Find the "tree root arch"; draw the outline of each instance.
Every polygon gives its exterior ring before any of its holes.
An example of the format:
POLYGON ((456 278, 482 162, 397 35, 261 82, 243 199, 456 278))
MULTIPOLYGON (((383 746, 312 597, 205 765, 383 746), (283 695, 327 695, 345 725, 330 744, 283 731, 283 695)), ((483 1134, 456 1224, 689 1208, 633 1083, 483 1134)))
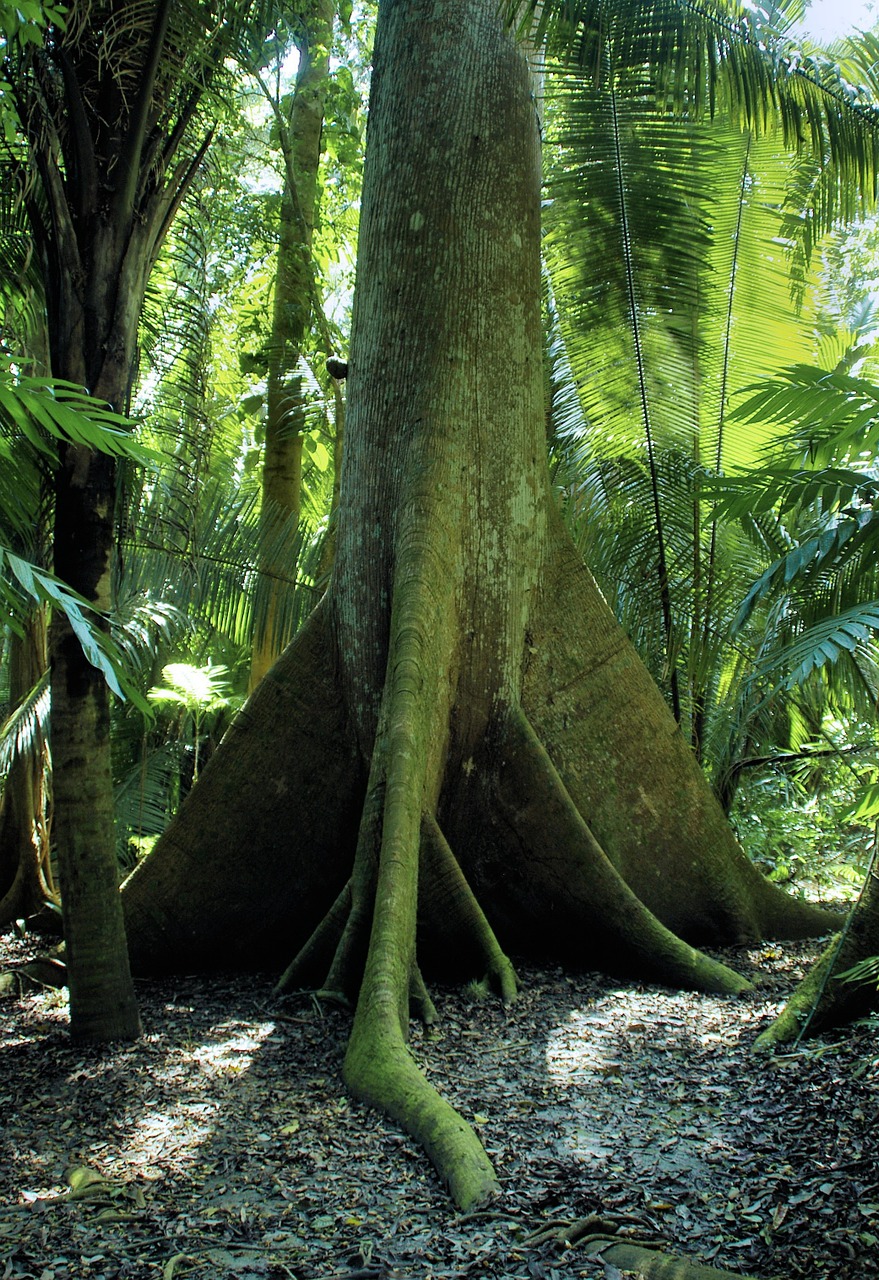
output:
MULTIPOLYGON (((392 698, 382 713, 351 878, 284 975, 279 986, 284 991, 315 980, 315 964, 328 964, 319 991, 357 1005, 344 1071, 353 1094, 391 1115, 426 1149, 459 1207, 467 1211, 490 1200, 499 1191, 495 1174, 475 1131, 439 1096, 421 1073, 407 1048, 409 1016, 429 1022, 436 1016, 420 970, 418 938, 430 936, 429 961, 441 950, 453 955, 470 976, 486 977, 505 1002, 516 998, 514 967, 471 883, 464 862, 485 879, 480 860, 506 860, 508 923, 519 912, 519 933, 510 935, 521 951, 540 920, 551 919, 556 958, 583 962, 591 957, 677 986, 735 995, 749 987, 743 978, 677 938, 648 911, 615 870, 583 820, 521 708, 513 707, 489 733, 495 766, 477 787, 450 787, 457 804, 469 795, 468 818, 481 837, 471 848, 461 836, 461 857, 456 856, 434 812, 421 811, 425 773, 392 698), (587 952, 585 939, 599 940, 598 952, 587 952), (398 720, 397 741, 387 727, 398 720)), ((465 784, 482 771, 469 758, 465 767, 447 752, 443 763, 465 784)), ((410 670, 404 685, 404 705, 413 687, 410 670)), ((500 874, 496 864, 488 868, 489 879, 500 874)))

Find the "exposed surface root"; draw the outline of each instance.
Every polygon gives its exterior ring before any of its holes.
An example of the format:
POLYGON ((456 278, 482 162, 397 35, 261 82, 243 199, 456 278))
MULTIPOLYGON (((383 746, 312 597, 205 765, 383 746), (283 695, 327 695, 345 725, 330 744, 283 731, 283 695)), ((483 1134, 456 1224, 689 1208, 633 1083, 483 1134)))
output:
MULTIPOLYGON (((348 1015, 305 998, 281 1017, 266 975, 187 976, 143 981, 138 990, 148 1035, 137 1045, 85 1051, 68 1043, 62 1000, 48 991, 3 1006, 0 1024, 7 1101, 5 1158, 0 1169, 0 1271, 23 1279, 52 1269, 57 1280, 83 1280, 90 1270, 120 1280, 155 1279, 178 1253, 188 1257, 188 1280, 227 1280, 250 1273, 272 1280, 322 1280, 358 1266, 383 1268, 383 1275, 441 1280, 527 1280, 555 1268, 564 1280, 608 1280, 600 1259, 589 1260, 585 1243, 560 1255, 553 1244, 523 1248, 528 1233, 598 1218, 617 1245, 630 1233, 662 1241, 661 1249, 738 1273, 789 1280, 865 1280, 876 1276, 875 1248, 864 1237, 879 1232, 879 1174, 872 1123, 878 1082, 875 1039, 863 1028, 767 1063, 755 1061, 746 1048, 813 957, 814 946, 749 948, 734 958, 767 983, 742 1001, 690 995, 522 964, 522 995, 509 1010, 459 989, 442 991, 443 1020, 429 1038, 413 1026, 412 1050, 430 1080, 466 1118, 476 1115, 505 1193, 487 1212, 458 1217, 420 1152, 398 1125, 351 1101, 335 1085, 351 1022, 348 1015), (110 1222, 88 1200, 57 1202, 73 1163, 85 1164, 128 1192, 116 1198, 133 1220, 110 1222)), ((12 938, 0 942, 5 963, 23 963, 31 954, 12 938)))
POLYGON ((433 931, 441 935, 443 950, 472 972, 483 973, 505 1004, 511 1003, 517 996, 517 982, 513 965, 502 949, 453 852, 434 818, 426 815, 422 822, 421 845, 420 911, 433 921, 433 931))
POLYGON ((599 1257, 604 1261, 627 1273, 632 1273, 643 1280, 751 1280, 739 1274, 706 1266, 681 1257, 675 1256, 636 1244, 595 1237, 589 1240, 588 1249, 589 1255, 599 1257))
POLYGON ((416 1018, 424 1027, 429 1028, 437 1022, 438 1016, 437 1011, 419 968, 414 965, 410 977, 409 1004, 411 1015, 416 1018))
POLYGON ((19 968, 9 970, 0 974, 0 996, 20 996, 45 989, 60 989, 67 985, 67 967, 63 959, 50 956, 39 956, 19 968))
POLYGON ((815 1035, 828 1028, 849 1022, 879 1008, 879 993, 875 976, 863 975, 867 980, 851 980, 849 976, 854 967, 879 955, 879 880, 874 859, 862 892, 839 936, 833 939, 795 991, 779 1016, 757 1040, 755 1046, 758 1051, 770 1050, 777 1045, 815 1035))
POLYGON ((576 1246, 584 1247, 590 1258, 598 1258, 629 1274, 648 1280, 749 1280, 749 1277, 703 1265, 690 1259, 668 1254, 658 1242, 617 1237, 617 1232, 622 1223, 620 1218, 607 1219, 596 1213, 572 1222, 553 1221, 525 1238, 522 1244, 532 1248, 552 1242, 567 1249, 576 1246))
POLYGON ((499 1194, 500 1188, 493 1166, 474 1130, 425 1078, 403 1045, 392 1042, 377 1046, 365 1037, 356 1035, 356 1021, 345 1059, 345 1079, 360 1098, 375 1105, 398 1121, 419 1144, 433 1162, 455 1203, 464 1213, 483 1206, 499 1194))
POLYGON ((749 989, 747 980, 688 945, 660 923, 635 895, 609 861, 571 799, 554 766, 523 712, 515 709, 508 718, 497 794, 498 804, 520 849, 519 856, 528 871, 523 885, 535 915, 533 928, 546 938, 546 950, 560 958, 582 963, 605 955, 609 967, 633 970, 653 979, 696 990, 736 994, 749 989))
POLYGON ((349 880, 311 936, 291 962, 278 981, 275 990, 279 994, 308 986, 326 972, 334 954, 349 914, 351 905, 351 884, 349 880))

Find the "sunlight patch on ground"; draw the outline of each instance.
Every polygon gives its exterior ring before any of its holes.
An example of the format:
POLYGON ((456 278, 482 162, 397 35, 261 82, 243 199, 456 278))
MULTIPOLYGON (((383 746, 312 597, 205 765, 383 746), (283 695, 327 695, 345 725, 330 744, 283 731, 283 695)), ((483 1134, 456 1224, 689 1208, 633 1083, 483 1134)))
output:
POLYGON ((217 1042, 213 1040, 205 1042, 193 1050, 198 1062, 210 1070, 239 1074, 250 1066, 253 1055, 276 1029, 273 1021, 257 1025, 236 1023, 224 1024, 217 1028, 217 1034, 228 1033, 228 1037, 217 1042))
MULTIPOLYGON (((595 1002, 575 1010, 549 1035, 545 1053, 546 1069, 559 1101, 559 1132, 554 1145, 559 1155, 580 1160, 586 1167, 637 1178, 658 1176, 685 1183, 697 1199, 709 1177, 709 1166, 730 1160, 736 1150, 735 1119, 726 1108, 734 1086, 711 1066, 728 1055, 730 1037, 722 998, 634 987, 614 990, 595 1002), (701 1059, 706 1065, 705 1077, 696 1093, 681 1084, 681 1068, 701 1059), (635 1081, 643 1076, 643 1060, 650 1060, 649 1094, 635 1081)), ((649 1207, 665 1212, 672 1207, 659 1199, 649 1207)))
POLYGON ((555 1030, 548 1040, 546 1058, 548 1076, 559 1085, 594 1075, 613 1077, 623 1076, 625 1060, 633 1056, 648 1036, 653 1047, 664 1047, 670 1052, 683 1052, 683 1042, 697 1036, 701 1050, 723 1043, 723 1034, 706 1026, 696 1028, 688 1003, 694 997, 668 992, 659 997, 654 989, 619 988, 587 1008, 573 1010, 566 1023, 555 1030), (657 999, 662 1001, 663 1013, 657 1017, 657 999), (679 1011, 675 1009, 675 1001, 680 1003, 679 1011))
POLYGON ((622 1073, 619 1048, 621 1035, 627 1025, 632 1032, 644 1032, 646 1028, 639 1014, 639 992, 618 990, 586 1009, 573 1010, 565 1025, 556 1029, 548 1040, 546 1051, 547 1073, 554 1082, 562 1084, 594 1074, 618 1076, 622 1073))
POLYGON ((147 1163, 140 1173, 147 1178, 151 1176, 149 1166, 154 1162, 158 1165, 172 1153, 176 1164, 195 1160, 199 1150, 214 1132, 217 1116, 229 1103, 219 1084, 232 1081, 248 1072, 255 1055, 276 1029, 271 1021, 257 1024, 235 1022, 218 1026, 213 1036, 173 1055, 163 1070, 153 1071, 152 1079, 157 1091, 154 1096, 148 1092, 138 1100, 138 1116, 132 1116, 124 1140, 120 1143, 119 1156, 123 1162, 134 1157, 147 1163))

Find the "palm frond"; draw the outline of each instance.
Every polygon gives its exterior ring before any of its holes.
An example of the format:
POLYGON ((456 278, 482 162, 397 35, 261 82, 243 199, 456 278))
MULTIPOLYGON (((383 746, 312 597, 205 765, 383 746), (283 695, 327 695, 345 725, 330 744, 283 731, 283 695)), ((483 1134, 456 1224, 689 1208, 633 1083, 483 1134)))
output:
POLYGON ((49 676, 47 671, 0 725, 0 778, 7 775, 16 757, 29 754, 37 742, 44 741, 48 734, 50 697, 49 690, 49 676))
MULTIPOLYGON (((798 152, 808 149, 827 172, 822 201, 814 207, 818 226, 853 217, 858 208, 875 201, 879 160, 879 132, 875 108, 879 43, 868 35, 848 42, 842 65, 819 50, 786 38, 784 24, 773 29, 760 9, 707 0, 637 0, 623 5, 607 0, 534 0, 524 8, 536 16, 531 36, 600 85, 619 72, 649 67, 654 94, 667 108, 694 121, 725 113, 737 127, 763 134, 780 128, 786 148, 798 152)), ((511 18, 522 14, 521 6, 510 5, 511 18)))
POLYGON ((784 436, 800 449, 804 460, 812 463, 839 462, 879 453, 879 388, 869 381, 838 371, 827 370, 811 364, 798 364, 752 388, 750 397, 737 407, 735 416, 741 422, 766 421, 784 429, 784 436))
POLYGON ((143 465, 154 465, 155 455, 131 438, 129 420, 72 384, 61 380, 37 378, 17 378, 7 369, 0 368, 0 419, 7 430, 17 431, 34 449, 51 455, 51 440, 68 441, 120 457, 129 457, 143 465))
POLYGON ((761 661, 760 667, 762 674, 775 673, 782 668, 787 672, 777 684, 777 688, 789 688, 802 683, 812 674, 828 665, 836 664, 843 655, 853 655, 868 646, 872 638, 879 630, 879 598, 859 604, 814 624, 792 640, 786 643, 781 651, 767 653, 761 661))
POLYGON ((134 861, 129 850, 130 840, 161 834, 173 813, 178 796, 182 748, 179 742, 169 742, 145 752, 114 785, 114 810, 118 859, 123 868, 130 869, 134 861))

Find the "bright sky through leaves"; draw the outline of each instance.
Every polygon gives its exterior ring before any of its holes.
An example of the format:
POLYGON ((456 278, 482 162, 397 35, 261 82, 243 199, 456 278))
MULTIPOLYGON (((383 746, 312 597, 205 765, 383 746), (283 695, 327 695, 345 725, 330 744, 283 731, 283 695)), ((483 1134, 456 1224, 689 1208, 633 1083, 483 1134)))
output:
POLYGON ((839 38, 859 30, 870 30, 879 19, 879 0, 812 0, 802 24, 796 24, 802 32, 817 41, 824 42, 839 38))

